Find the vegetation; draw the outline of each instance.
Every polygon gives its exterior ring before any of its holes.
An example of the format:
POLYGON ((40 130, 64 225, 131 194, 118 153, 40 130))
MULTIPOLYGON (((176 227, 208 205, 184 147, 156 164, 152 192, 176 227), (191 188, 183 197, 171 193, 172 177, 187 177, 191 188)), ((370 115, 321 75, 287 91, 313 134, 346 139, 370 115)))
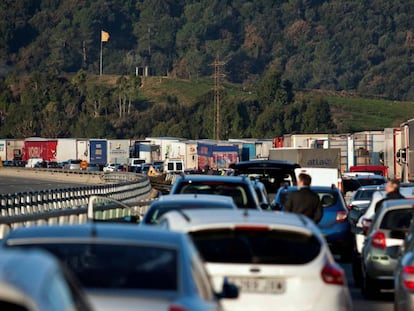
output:
POLYGON ((257 0, 202 1, 188 0, 102 0, 18 1, 4 0, 0 5, 0 74, 4 77, 0 82, 0 137, 23 137, 34 136, 57 137, 138 137, 150 135, 166 135, 193 138, 213 137, 214 96, 212 75, 214 71, 213 61, 218 58, 225 63, 222 94, 222 137, 269 137, 292 132, 338 132, 377 129, 397 125, 412 116, 413 110, 407 101, 414 100, 413 37, 414 22, 411 18, 414 8, 409 1, 374 2, 351 0, 283 0, 279 1, 257 0), (134 75, 137 67, 149 67, 156 77, 140 79, 134 75), (334 96, 335 92, 365 95, 346 98, 334 96), (101 29, 110 33, 109 41, 101 43, 101 29), (103 75, 99 76, 101 45, 103 57, 103 75), (312 92, 294 90, 327 90, 332 92, 312 92))

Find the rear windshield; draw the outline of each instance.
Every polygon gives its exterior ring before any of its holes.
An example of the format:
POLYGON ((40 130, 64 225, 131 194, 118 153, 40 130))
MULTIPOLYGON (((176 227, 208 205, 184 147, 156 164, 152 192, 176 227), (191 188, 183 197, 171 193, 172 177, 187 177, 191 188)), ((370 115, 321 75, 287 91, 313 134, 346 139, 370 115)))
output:
POLYGON ((181 203, 179 204, 175 203, 171 203, 171 205, 167 205, 163 204, 157 205, 152 206, 146 213, 144 223, 149 224, 156 224, 159 219, 166 213, 173 210, 177 210, 200 209, 215 209, 220 208, 218 209, 226 208, 231 209, 234 207, 230 204, 216 203, 210 203, 206 204, 206 203, 195 202, 193 203, 181 203))
POLYGON ((169 290, 177 290, 177 251, 172 249, 151 246, 129 245, 95 244, 64 244, 55 244, 19 245, 16 247, 35 248, 41 248, 51 253, 60 259, 73 273, 78 279, 83 287, 87 288, 124 289, 169 290))
POLYGON ((229 196, 233 198, 234 203, 240 208, 257 208, 255 202, 252 202, 249 195, 249 192, 246 185, 241 183, 231 183, 209 182, 202 182, 198 183, 193 181, 190 183, 182 183, 178 189, 176 193, 187 194, 208 194, 229 196))
POLYGON ((404 230, 409 228, 414 215, 414 208, 409 208, 411 209, 406 209, 392 210, 387 212, 384 216, 381 223, 380 228, 380 229, 393 230, 404 230))
POLYGON ((378 191, 375 189, 371 189, 373 190, 363 190, 357 191, 355 195, 354 200, 371 200, 374 193, 374 192, 378 191))
MULTIPOLYGON (((328 208, 336 205, 338 201, 338 194, 337 192, 329 191, 313 191, 318 194, 323 208, 328 208)), ((291 192, 282 192, 280 195, 280 203, 284 208, 288 194, 293 191, 289 191, 291 192)))
POLYGON ((199 251, 207 262, 234 263, 273 264, 279 264, 298 265, 308 263, 319 255, 321 247, 319 240, 314 236, 307 236, 303 234, 283 231, 268 230, 264 231, 256 230, 245 230, 220 229, 218 230, 206 230, 190 233, 199 251))

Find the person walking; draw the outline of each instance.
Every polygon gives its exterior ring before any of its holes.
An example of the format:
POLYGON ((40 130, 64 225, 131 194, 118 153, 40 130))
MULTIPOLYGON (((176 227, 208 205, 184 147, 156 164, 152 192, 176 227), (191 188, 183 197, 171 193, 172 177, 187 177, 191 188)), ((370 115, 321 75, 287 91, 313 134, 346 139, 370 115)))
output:
POLYGON ((382 199, 377 202, 375 206, 375 213, 381 207, 383 202, 387 200, 400 199, 405 199, 405 198, 400 192, 400 183, 398 180, 394 179, 389 179, 391 180, 388 180, 385 186, 385 188, 386 196, 382 199))
POLYGON ((310 189, 311 181, 311 176, 304 173, 299 174, 297 183, 299 190, 288 193, 286 203, 283 211, 288 212, 302 214, 306 216, 312 220, 317 224, 322 219, 323 213, 321 202, 319 196, 314 192, 310 189))

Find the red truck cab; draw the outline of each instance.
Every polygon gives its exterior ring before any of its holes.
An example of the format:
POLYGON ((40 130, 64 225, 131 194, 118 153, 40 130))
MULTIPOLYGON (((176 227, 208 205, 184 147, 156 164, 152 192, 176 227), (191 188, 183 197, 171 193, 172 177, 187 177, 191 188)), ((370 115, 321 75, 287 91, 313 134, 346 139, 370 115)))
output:
POLYGON ((381 175, 387 178, 387 173, 388 167, 384 165, 358 165, 354 166, 351 166, 349 170, 351 172, 364 172, 373 173, 377 175, 381 175))

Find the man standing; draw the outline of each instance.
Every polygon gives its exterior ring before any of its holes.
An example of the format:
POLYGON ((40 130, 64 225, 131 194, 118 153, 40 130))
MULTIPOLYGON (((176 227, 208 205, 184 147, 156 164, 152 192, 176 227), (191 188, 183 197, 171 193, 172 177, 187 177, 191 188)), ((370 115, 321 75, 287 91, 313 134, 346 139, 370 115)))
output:
POLYGON ((298 177, 298 181, 297 184, 299 189, 297 191, 291 192, 288 195, 284 209, 285 212, 290 212, 295 213, 302 214, 306 216, 312 220, 317 224, 321 219, 323 214, 322 207, 319 196, 314 192, 310 189, 311 181, 311 176, 302 172, 298 177))
POLYGON ((375 212, 381 207, 383 202, 387 200, 400 199, 405 199, 405 198, 400 192, 400 184, 398 180, 394 179, 389 179, 391 180, 388 180, 385 186, 385 190, 386 194, 385 198, 382 199, 376 203, 375 208, 375 212))

